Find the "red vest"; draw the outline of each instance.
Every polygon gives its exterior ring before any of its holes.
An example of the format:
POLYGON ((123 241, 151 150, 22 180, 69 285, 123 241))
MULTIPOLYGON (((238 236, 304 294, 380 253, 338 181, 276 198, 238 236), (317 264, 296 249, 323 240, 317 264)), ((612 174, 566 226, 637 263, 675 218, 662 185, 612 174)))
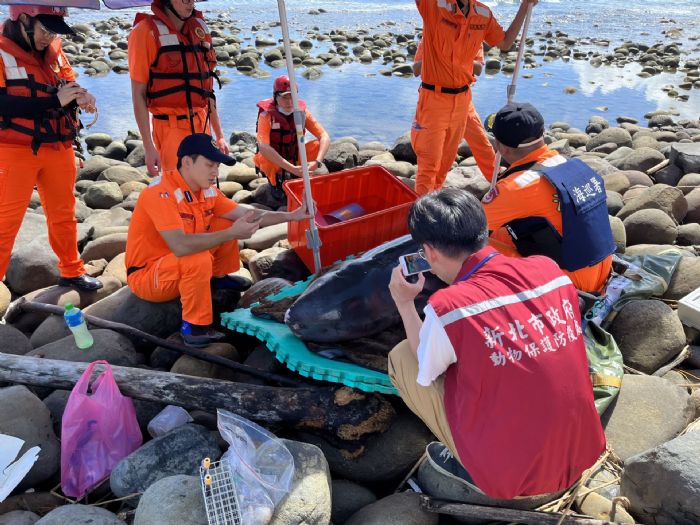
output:
POLYGON ((193 16, 187 20, 181 30, 177 31, 168 17, 160 7, 152 4, 153 15, 142 13, 136 15, 134 26, 142 21, 151 25, 152 32, 157 35, 159 47, 157 55, 150 69, 149 81, 147 87, 148 109, 155 110, 162 108, 188 108, 191 112, 208 106, 210 99, 214 98, 213 82, 216 77, 216 55, 212 46, 212 37, 201 12, 195 11, 193 16))
MULTIPOLYGON (((61 42, 56 38, 47 49, 43 57, 35 53, 25 51, 10 39, 0 36, 0 55, 2 59, 6 87, 0 90, 7 95, 36 98, 51 97, 57 93, 60 82, 67 79, 61 78, 61 70, 67 65, 60 62, 65 61, 61 53, 61 42)), ((35 154, 42 144, 50 144, 57 148, 59 144, 70 148, 76 135, 77 123, 76 117, 63 109, 56 109, 47 112, 40 117, 34 119, 22 118, 11 118, 2 114, 0 122, 0 143, 31 146, 35 154)))
POLYGON ((579 478, 583 471, 593 465, 605 448, 605 437, 595 407, 575 288, 553 261, 540 255, 517 260, 497 253, 492 247, 485 247, 467 260, 454 284, 435 293, 429 300, 446 331, 458 359, 445 373, 445 410, 461 462, 481 490, 494 498, 509 498, 553 492, 567 488, 579 478))
MULTIPOLYGON (((264 112, 268 113, 271 119, 270 144, 276 152, 280 154, 283 158, 292 164, 297 165, 299 161, 299 154, 297 137, 293 114, 285 115, 279 111, 273 97, 256 103, 259 110, 258 116, 264 112)), ((304 101, 299 100, 299 106, 301 111, 306 111, 306 105, 304 101)))

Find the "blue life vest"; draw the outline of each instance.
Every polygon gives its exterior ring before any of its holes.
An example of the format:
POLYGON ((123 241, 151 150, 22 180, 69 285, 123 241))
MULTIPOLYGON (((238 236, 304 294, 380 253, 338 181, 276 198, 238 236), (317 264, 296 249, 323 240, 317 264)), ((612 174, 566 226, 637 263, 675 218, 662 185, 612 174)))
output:
POLYGON ((613 253, 616 247, 609 221, 606 200, 606 194, 603 179, 585 163, 577 159, 572 159, 559 165, 538 170, 557 190, 562 218, 562 236, 548 220, 543 217, 527 217, 509 222, 506 226, 518 251, 522 256, 543 255, 550 257, 562 268, 568 271, 574 271, 597 264, 613 253))

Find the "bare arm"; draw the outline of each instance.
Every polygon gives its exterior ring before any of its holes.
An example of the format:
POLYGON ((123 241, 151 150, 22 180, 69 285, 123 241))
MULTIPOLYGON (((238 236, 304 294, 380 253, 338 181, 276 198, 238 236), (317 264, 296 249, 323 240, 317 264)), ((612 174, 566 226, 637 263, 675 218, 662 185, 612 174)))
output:
POLYGON ((237 221, 241 218, 247 215, 254 217, 259 221, 259 226, 262 227, 278 224, 285 222, 302 220, 309 217, 305 205, 292 212, 267 211, 258 209, 241 204, 240 203, 237 207, 221 217, 233 221, 237 221))
POLYGON ((144 145, 146 165, 148 170, 151 175, 156 176, 161 168, 159 155, 152 140, 150 121, 150 116, 147 105, 147 85, 136 81, 131 81, 132 100, 136 122, 144 145))
POLYGON ((212 100, 211 105, 211 111, 210 118, 211 126, 217 145, 222 152, 226 154, 230 154, 230 148, 228 142, 225 137, 223 131, 215 100, 212 100))
POLYGON ((503 41, 496 46, 503 51, 509 51, 519 34, 527 13, 528 7, 531 3, 533 7, 538 3, 538 0, 522 0, 520 7, 514 19, 508 29, 505 33, 505 37, 503 41))
POLYGON ((317 158, 311 160, 315 160, 319 163, 323 162, 328 151, 330 147, 331 143, 330 137, 325 130, 319 139, 320 143, 319 152, 317 158))

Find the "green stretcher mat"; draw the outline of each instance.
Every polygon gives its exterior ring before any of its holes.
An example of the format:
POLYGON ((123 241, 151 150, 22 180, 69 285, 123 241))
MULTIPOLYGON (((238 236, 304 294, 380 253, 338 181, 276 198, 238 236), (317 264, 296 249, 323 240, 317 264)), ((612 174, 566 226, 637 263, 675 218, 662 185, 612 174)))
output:
MULTIPOLYGON (((289 369, 303 376, 319 380, 338 383, 367 392, 375 392, 398 395, 387 374, 377 371, 367 369, 355 364, 325 358, 309 350, 303 341, 296 337, 285 324, 253 316, 249 308, 221 314, 221 323, 225 328, 253 336, 264 342, 280 362, 284 363, 289 369)), ((280 299, 289 295, 295 295, 307 287, 310 280, 298 283, 267 299, 271 300, 280 299)))

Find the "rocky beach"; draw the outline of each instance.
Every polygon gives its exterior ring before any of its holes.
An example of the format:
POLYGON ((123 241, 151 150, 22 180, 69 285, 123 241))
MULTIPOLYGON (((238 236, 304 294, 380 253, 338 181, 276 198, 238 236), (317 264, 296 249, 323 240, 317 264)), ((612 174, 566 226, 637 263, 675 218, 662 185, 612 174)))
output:
MULTIPOLYGON (((621 309, 608 328, 620 348, 627 368, 618 398, 602 417, 611 458, 591 475, 573 508, 606 523, 700 524, 700 330, 682 324, 677 302, 700 286, 700 25, 687 20, 658 19, 650 35, 613 37, 566 32, 546 17, 529 37, 518 97, 544 107, 548 100, 532 97, 527 82, 551 74, 553 64, 579 65, 596 71, 621 72, 647 83, 663 77, 654 99, 663 94, 665 107, 629 110, 621 101, 612 109, 594 99, 586 116, 547 118, 546 144, 564 155, 581 159, 604 178, 609 219, 620 255, 674 254, 682 257, 664 294, 631 302, 621 309)), ((0 432, 24 439, 24 449, 41 446, 40 458, 15 492, 0 504, 0 525, 206 525, 198 465, 205 456, 217 461, 228 446, 217 429, 216 411, 203 405, 189 410, 192 421, 152 440, 145 428, 168 403, 154 392, 135 400, 136 415, 146 442, 116 465, 110 477, 76 504, 59 491, 61 422, 71 387, 53 388, 14 375, 13 355, 67 361, 73 374, 94 360, 106 360, 117 370, 180 374, 220 384, 231 380, 257 393, 261 405, 279 383, 174 352, 133 335, 91 326, 95 344, 88 350, 78 350, 62 318, 21 308, 22 301, 78 305, 85 314, 128 325, 163 339, 177 340, 181 316, 179 301, 155 305, 136 298, 127 287, 125 253, 128 225, 140 192, 153 180, 145 170, 143 145, 134 124, 131 106, 98 100, 102 113, 112 115, 85 134, 75 190, 80 250, 90 275, 102 281, 103 289, 91 293, 58 286, 57 259, 49 246, 46 222, 36 189, 14 247, 6 278, 0 285, 0 378, 0 432)), ((257 420, 282 439, 296 462, 291 491, 277 508, 270 524, 278 525, 428 525, 459 523, 451 518, 421 509, 419 493, 405 490, 408 475, 430 485, 430 470, 415 469, 433 435, 394 395, 373 394, 303 378, 286 368, 257 338, 228 331, 226 341, 209 346, 205 352, 316 388, 331 388, 337 406, 353 401, 377 411, 371 425, 341 434, 298 421, 257 420)), ((418 24, 379 19, 375 27, 322 29, 314 23, 329 14, 321 7, 304 10, 307 27, 291 48, 305 88, 347 72, 404 82, 403 94, 416 90, 410 66, 421 34, 418 24)), ((231 13, 214 11, 208 17, 218 61, 222 67, 226 105, 254 81, 261 94, 285 67, 276 21, 244 26, 231 20, 231 13)), ((291 284, 311 274, 289 245, 286 224, 263 228, 241 244, 241 274, 256 283, 248 293, 222 292, 214 296, 216 314, 251 304, 283 280, 291 284)), ((106 94, 127 75, 127 38, 132 21, 124 15, 77 23, 78 35, 64 41, 63 49, 81 74, 79 81, 106 94)), ((331 173, 362 166, 381 166, 413 188, 417 160, 407 132, 414 102, 391 96, 394 104, 407 107, 408 120, 386 126, 403 130, 390 137, 378 124, 373 135, 333 136, 323 170, 331 173)), ((220 191, 235 201, 266 210, 285 209, 251 161, 256 149, 253 106, 244 125, 225 128, 237 165, 219 168, 220 191)), ((489 188, 466 142, 462 143, 445 185, 464 189, 481 198, 489 188)), ((477 84, 508 83, 517 53, 487 50, 485 76, 477 84)), ((571 84, 557 89, 561 98, 578 96, 585 86, 571 84)), ((116 100, 128 100, 128 93, 113 94, 116 100)))

